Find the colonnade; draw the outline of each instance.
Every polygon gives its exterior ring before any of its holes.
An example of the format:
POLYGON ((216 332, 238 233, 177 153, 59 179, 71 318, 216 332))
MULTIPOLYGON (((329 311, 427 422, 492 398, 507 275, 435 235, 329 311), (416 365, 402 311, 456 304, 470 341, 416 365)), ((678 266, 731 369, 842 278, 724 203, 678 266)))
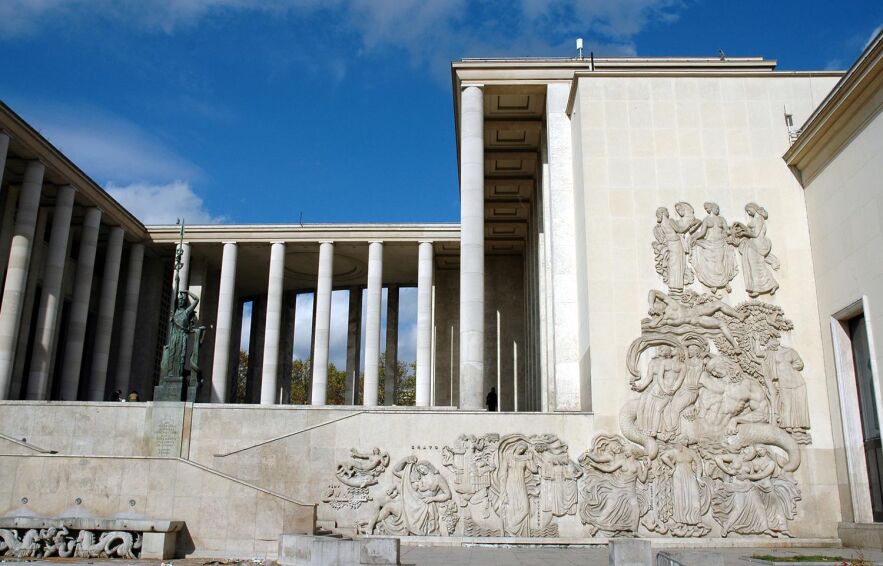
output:
MULTIPOLYGON (((263 317, 263 344, 260 350, 260 404, 278 404, 283 385, 278 378, 284 374, 280 365, 280 353, 285 341, 292 339, 282 329, 284 304, 283 296, 286 255, 286 241, 270 242, 270 256, 267 286, 266 311, 263 317)), ((228 402, 232 388, 229 380, 235 373, 230 352, 238 346, 236 310, 241 305, 236 298, 236 278, 239 247, 238 242, 229 241, 223 243, 223 249, 212 368, 211 402, 228 402)), ((310 404, 321 405, 326 404, 331 326, 331 298, 334 287, 334 240, 320 240, 313 320, 310 404)), ((377 406, 380 371, 381 305, 383 284, 383 240, 368 241, 367 286, 365 294, 365 354, 362 402, 364 406, 377 406)), ((431 402, 431 337, 433 269, 433 242, 421 240, 418 244, 416 406, 429 406, 431 402)), ((360 372, 358 366, 361 326, 362 288, 350 287, 346 387, 346 401, 351 404, 355 402, 360 372)), ((396 321, 388 319, 388 326, 396 326, 396 321)))
MULTIPOLYGON (((42 239, 48 208, 41 208, 47 166, 38 159, 25 162, 23 178, 19 186, 8 185, 4 195, 4 228, 0 240, 0 262, 5 264, 5 278, 0 299, 0 399, 17 398, 44 400, 49 399, 52 380, 60 380, 57 389, 62 400, 76 400, 81 389, 88 400, 104 401, 111 357, 110 353, 115 324, 117 297, 125 235, 123 227, 112 225, 107 227, 107 239, 100 285, 97 295, 97 317, 93 335, 87 339, 87 323, 93 292, 93 278, 103 211, 97 207, 79 203, 85 207, 75 265, 69 263, 73 213, 79 192, 73 184, 56 186, 48 243, 44 245, 42 239), (69 269, 74 269, 73 290, 64 343, 59 343, 61 313, 65 295, 64 282, 69 269), (82 365, 87 344, 92 348, 88 373, 83 371, 82 365), (55 368, 56 351, 63 348, 63 363, 55 368), (79 383, 84 373, 88 383, 79 383), (28 338, 33 334, 28 353, 28 338), (36 316, 31 315, 36 304, 36 316)), ((119 339, 120 362, 116 370, 115 385, 127 382, 127 371, 135 337, 138 291, 144 247, 139 242, 129 247, 126 299, 119 324, 124 331, 119 339)), ((9 135, 0 130, 0 182, 4 173, 10 141, 9 135)))

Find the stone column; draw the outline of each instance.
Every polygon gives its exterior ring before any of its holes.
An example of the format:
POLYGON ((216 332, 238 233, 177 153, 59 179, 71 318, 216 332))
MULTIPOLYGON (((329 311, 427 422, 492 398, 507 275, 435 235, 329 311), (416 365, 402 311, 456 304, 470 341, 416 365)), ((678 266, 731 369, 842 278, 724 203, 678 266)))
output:
POLYGON ((271 249, 265 327, 261 391, 261 404, 270 405, 278 402, 279 394, 278 386, 279 352, 282 311, 282 299, 284 283, 285 255, 285 244, 281 242, 272 242, 271 249))
POLYGON ((460 131, 461 228, 460 305, 460 390, 459 407, 464 410, 483 410, 484 338, 484 162, 483 129, 483 90, 476 86, 469 86, 462 89, 460 111, 461 116, 460 131))
POLYGON ((349 289, 348 329, 347 340, 345 404, 355 405, 359 390, 360 368, 362 293, 362 287, 354 286, 349 289))
POLYGON ((364 406, 376 406, 378 402, 379 368, 379 360, 382 289, 383 255, 383 244, 379 241, 372 241, 369 245, 368 274, 367 278, 365 340, 365 360, 363 402, 364 406))
POLYGON ((11 185, 7 187, 6 191, 2 191, 2 182, 8 150, 10 138, 8 134, 0 130, 0 205, 2 205, 2 217, 0 217, 0 281, 4 281, 9 246, 11 242, 12 232, 12 224, 14 220, 15 203, 17 198, 17 189, 11 185))
POLYGON ((0 309, 0 400, 7 399, 11 381, 22 313, 27 284, 27 278, 38 212, 45 166, 38 161, 32 161, 27 164, 21 189, 15 221, 14 233, 10 250, 7 272, 0 309))
POLYGON ((36 325, 35 338, 32 353, 26 398, 30 400, 48 400, 49 374, 55 348, 57 323, 63 302, 62 291, 72 212, 76 190, 69 184, 58 189, 44 271, 42 289, 36 325))
POLYGON ((0 218, 0 282, 5 281, 6 270, 7 271, 10 248, 14 234, 15 214, 20 187, 16 185, 8 185, 2 195, 2 218, 0 218))
POLYGON ((67 333, 67 339, 64 354, 61 380, 61 400, 77 401, 83 350, 84 346, 96 251, 102 213, 100 209, 94 207, 87 210, 82 227, 73 294, 67 333))
POLYGON ((8 148, 10 140, 10 136, 4 131, 0 130, 0 183, 2 183, 8 151, 8 148))
POLYGON ((432 331, 432 297, 433 275, 433 242, 419 242, 417 309, 417 337, 416 360, 416 406, 429 406, 431 397, 430 387, 431 383, 432 331))
MULTIPOLYGON (((213 357, 212 386, 212 393, 211 402, 216 403, 227 403, 229 390, 228 381, 231 375, 230 365, 233 336, 235 297, 236 273, 238 248, 236 242, 224 242, 223 251, 215 342, 213 357)), ((239 336, 236 336, 236 342, 235 346, 238 354, 240 345, 238 344, 239 336)))
POLYGON ((120 337, 116 371, 114 381, 114 388, 122 391, 125 396, 130 389, 130 380, 139 302, 141 285, 144 251, 144 244, 137 243, 132 245, 129 251, 129 260, 126 278, 126 285, 120 331, 120 337))
POLYGON ((333 280, 333 241, 321 241, 320 246, 317 291, 315 297, 316 303, 314 329, 315 339, 312 381, 311 405, 326 405, 328 363, 330 339, 331 299, 333 280))
POLYGON ((93 401, 104 401, 113 329, 124 233, 120 226, 110 228, 106 252, 97 320, 89 386, 89 399, 93 401))
POLYGON ((387 291, 387 314, 386 337, 386 347, 384 363, 385 370, 384 391, 384 406, 390 406, 395 405, 397 389, 397 370, 398 358, 397 354, 398 338, 399 289, 398 285, 389 285, 387 291))

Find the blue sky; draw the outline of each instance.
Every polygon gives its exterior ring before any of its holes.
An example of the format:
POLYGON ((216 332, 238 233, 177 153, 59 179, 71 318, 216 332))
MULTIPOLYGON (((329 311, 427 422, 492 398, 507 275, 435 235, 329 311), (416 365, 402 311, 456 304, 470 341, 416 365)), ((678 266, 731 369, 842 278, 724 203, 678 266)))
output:
MULTIPOLYGON (((597 55, 716 55, 721 48, 729 55, 761 55, 779 60, 779 69, 846 69, 883 23, 883 1, 710 2, 690 0, 484 0, 131 0, 0 0, 0 96, 146 223, 172 222, 186 208, 189 222, 367 222, 458 221, 459 211, 449 61, 463 57, 572 55, 574 39, 581 36, 597 55)), ((404 359, 413 359, 412 298, 403 298, 401 351, 404 359)), ((344 321, 332 329, 332 360, 341 364, 345 351, 344 321)), ((345 294, 334 298, 335 319, 345 319, 345 294)), ((308 329, 310 308, 305 298, 297 322, 308 329)), ((302 356, 309 334, 297 334, 296 349, 302 356)))
POLYGON ((720 47, 731 55, 761 55, 778 59, 782 69, 847 68, 883 21, 883 2, 716 2, 657 0, 492 0, 481 2, 453 0, 1 0, 0 11, 0 96, 147 222, 172 221, 183 206, 193 210, 190 221, 265 222, 304 222, 454 221, 458 219, 457 175, 448 61, 465 56, 572 55, 574 37, 582 36, 597 55, 715 55, 720 47))

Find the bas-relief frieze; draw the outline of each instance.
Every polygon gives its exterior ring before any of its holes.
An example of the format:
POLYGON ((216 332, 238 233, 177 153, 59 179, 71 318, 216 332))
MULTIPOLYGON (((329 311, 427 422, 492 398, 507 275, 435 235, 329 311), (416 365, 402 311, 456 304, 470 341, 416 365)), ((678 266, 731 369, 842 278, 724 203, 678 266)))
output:
POLYGON ((675 217, 671 215, 667 207, 659 207, 656 212, 656 224, 653 229, 654 240, 651 244, 654 252, 656 270, 672 295, 678 295, 697 279, 701 285, 711 293, 731 292, 730 283, 738 271, 734 250, 740 253, 745 290, 752 299, 765 294, 774 295, 779 286, 772 272, 780 267, 778 259, 771 252, 773 243, 766 237, 768 213, 763 207, 755 203, 748 203, 745 207, 747 222, 735 222, 730 226, 721 214, 717 203, 707 202, 703 205, 707 215, 701 222, 696 218, 693 207, 689 203, 679 202, 674 205, 675 217))
MULTIPOLYGON (((754 202, 745 206, 748 222, 728 224, 715 203, 705 203, 706 218, 698 220, 690 203, 676 203, 674 219, 665 206, 658 209, 653 245, 657 271, 668 289, 648 292, 648 317, 641 321, 641 335, 631 343, 624 361, 633 395, 621 408, 619 434, 599 433, 575 461, 566 443, 555 434, 463 434, 431 456, 406 455, 389 469, 389 456, 378 448, 364 452, 353 449, 349 460, 337 466, 337 481, 360 491, 358 505, 366 503, 354 525, 361 533, 405 536, 558 537, 564 520, 581 527, 582 536, 662 536, 689 537, 743 535, 791 536, 788 523, 796 517, 801 491, 793 475, 801 463, 800 445, 811 443, 809 414, 803 360, 794 349, 782 344, 794 326, 779 306, 756 299, 779 289, 772 272, 780 267, 766 233, 767 212, 754 202), (730 284, 738 273, 738 251, 748 299, 734 301, 730 284)), ((333 509, 349 497, 338 490, 333 509)))
POLYGON ((96 534, 88 530, 80 530, 75 537, 66 527, 58 528, 53 527, 45 529, 27 529, 19 538, 18 529, 0 529, 0 556, 9 556, 19 558, 46 558, 56 556, 63 558, 73 557, 82 558, 121 558, 136 559, 142 544, 141 534, 122 531, 109 531, 96 534))

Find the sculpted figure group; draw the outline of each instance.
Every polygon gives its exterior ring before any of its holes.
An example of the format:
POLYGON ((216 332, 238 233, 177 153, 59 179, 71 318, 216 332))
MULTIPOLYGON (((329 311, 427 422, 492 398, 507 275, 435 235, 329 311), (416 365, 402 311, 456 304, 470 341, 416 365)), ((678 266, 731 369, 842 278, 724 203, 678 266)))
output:
POLYGON ((75 537, 67 527, 42 529, 26 529, 20 538, 17 529, 0 529, 0 555, 18 558, 46 558, 56 556, 62 558, 74 557, 79 558, 117 558, 136 559, 142 546, 142 534, 123 531, 109 531, 96 534, 88 530, 80 530, 75 537))
POLYGON ((696 218, 692 206, 684 201, 675 204, 676 217, 672 218, 667 207, 659 207, 656 212, 657 223, 653 230, 654 240, 652 244, 657 270, 672 295, 678 295, 696 279, 713 295, 722 291, 731 292, 730 282, 734 279, 738 271, 734 250, 739 250, 746 292, 752 299, 764 294, 774 295, 779 286, 772 272, 779 269, 779 260, 771 253, 772 245, 766 234, 767 211, 755 202, 745 205, 746 223, 736 222, 731 225, 720 214, 719 206, 712 202, 703 203, 707 215, 701 221, 696 218))
POLYGON ((767 210, 752 202, 745 206, 748 222, 728 224, 715 203, 705 203, 706 218, 698 220, 688 202, 678 202, 673 219, 665 207, 658 208, 653 246, 657 270, 669 291, 651 290, 648 296, 648 317, 641 321, 641 335, 629 346, 626 362, 632 396, 619 410, 619 434, 599 433, 578 460, 572 460, 566 444, 555 434, 463 434, 452 445, 443 447, 439 465, 411 454, 398 462, 385 477, 390 456, 376 448, 370 452, 351 451, 352 460, 337 467, 338 481, 364 489, 371 507, 357 525, 360 532, 415 536, 520 537, 556 537, 565 522, 591 536, 659 535, 685 537, 746 535, 791 536, 788 522, 795 518, 802 492, 793 475, 801 463, 801 445, 810 443, 810 421, 803 361, 794 349, 783 344, 793 326, 779 306, 756 299, 761 294, 773 295, 779 286, 772 272, 780 267, 766 235, 767 210), (740 253, 747 300, 734 302, 730 283, 738 273, 736 250, 740 253), (375 499, 366 494, 371 487, 380 494, 375 499))

